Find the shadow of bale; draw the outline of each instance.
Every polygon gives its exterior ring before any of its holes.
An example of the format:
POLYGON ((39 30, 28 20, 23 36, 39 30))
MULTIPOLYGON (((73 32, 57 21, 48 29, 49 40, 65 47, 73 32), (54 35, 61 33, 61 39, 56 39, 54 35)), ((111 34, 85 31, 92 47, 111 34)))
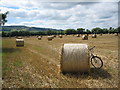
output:
POLYGON ((93 77, 94 79, 98 79, 100 77, 104 79, 107 78, 111 78, 113 76, 111 76, 109 72, 108 74, 108 71, 104 69, 100 68, 102 69, 92 68, 91 67, 91 71, 89 75, 93 77))
POLYGON ((113 77, 109 74, 111 73, 109 73, 105 70, 101 68, 102 69, 91 68, 90 72, 89 73, 85 72, 86 73, 81 72, 73 73, 63 73, 63 75, 67 76, 65 77, 73 78, 71 77, 75 78, 79 78, 84 79, 90 76, 91 77, 94 79, 103 78, 101 79, 109 78, 113 77))
POLYGON ((18 52, 22 51, 18 48, 2 48, 2 53, 9 53, 18 52))

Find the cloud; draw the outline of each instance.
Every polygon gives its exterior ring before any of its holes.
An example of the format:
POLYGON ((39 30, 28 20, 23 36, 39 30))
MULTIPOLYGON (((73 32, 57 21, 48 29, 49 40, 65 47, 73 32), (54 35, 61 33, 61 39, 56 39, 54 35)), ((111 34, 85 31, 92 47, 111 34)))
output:
POLYGON ((76 2, 67 2, 69 3, 63 2, 55 2, 57 3, 49 2, 41 2, 38 0, 23 0, 17 1, 19 0, 13 0, 12 2, 7 0, 2 0, 2 2, 0 2, 0 6, 1 12, 5 12, 8 11, 10 12, 8 16, 8 23, 5 25, 13 25, 11 24, 20 25, 18 24, 23 25, 34 26, 41 27, 58 28, 60 29, 75 28, 75 29, 80 27, 85 28, 92 29, 90 28, 96 27, 107 28, 112 26, 113 27, 117 27, 118 19, 118 10, 117 3, 115 2, 76 2))

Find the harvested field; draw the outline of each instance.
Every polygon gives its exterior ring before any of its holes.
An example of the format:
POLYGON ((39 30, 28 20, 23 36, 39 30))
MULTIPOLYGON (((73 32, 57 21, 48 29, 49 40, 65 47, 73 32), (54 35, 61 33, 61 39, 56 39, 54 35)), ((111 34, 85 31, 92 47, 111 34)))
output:
POLYGON ((96 37, 98 38, 92 38, 90 35, 88 40, 82 40, 81 37, 75 37, 71 35, 63 36, 63 38, 59 38, 57 37, 50 41, 47 40, 47 36, 44 36, 39 42, 36 37, 32 37, 26 38, 28 37, 23 37, 24 41, 24 47, 16 47, 15 39, 14 37, 10 38, 3 38, 2 41, 2 70, 3 88, 54 88, 117 88, 118 86, 118 37, 114 35, 110 34, 111 35, 104 35, 100 36, 96 37), (101 70, 94 69, 91 65, 91 69, 89 74, 77 73, 68 73, 64 75, 60 72, 60 57, 62 45, 65 43, 84 43, 89 45, 90 47, 95 46, 94 53, 101 57, 103 61, 104 65, 101 70))

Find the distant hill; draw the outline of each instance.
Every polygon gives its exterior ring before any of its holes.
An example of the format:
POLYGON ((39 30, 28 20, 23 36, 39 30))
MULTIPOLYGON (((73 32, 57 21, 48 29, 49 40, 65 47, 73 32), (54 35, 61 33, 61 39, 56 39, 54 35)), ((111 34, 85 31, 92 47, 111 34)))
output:
POLYGON ((33 27, 21 26, 2 26, 2 31, 7 31, 16 30, 20 31, 18 30, 22 30, 35 31, 42 31, 55 30, 56 31, 57 30, 61 30, 63 29, 58 29, 46 28, 33 27))

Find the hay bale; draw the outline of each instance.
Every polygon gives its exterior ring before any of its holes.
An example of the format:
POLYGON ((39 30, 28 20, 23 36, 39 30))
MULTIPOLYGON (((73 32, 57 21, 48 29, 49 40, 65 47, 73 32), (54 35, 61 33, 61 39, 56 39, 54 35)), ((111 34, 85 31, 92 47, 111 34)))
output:
POLYGON ((102 36, 102 34, 98 35, 101 36, 102 36))
POLYGON ((88 36, 87 35, 83 35, 82 38, 82 40, 88 40, 88 36))
POLYGON ((93 33, 92 38, 97 38, 97 36, 98 35, 94 34, 93 33))
POLYGON ((57 35, 53 35, 54 39, 56 36, 57 35))
POLYGON ((76 37, 80 37, 79 33, 78 35, 77 33, 76 37))
POLYGON ((38 40, 41 40, 43 38, 40 36, 38 36, 38 40))
POLYGON ((118 36, 118 33, 116 33, 115 36, 118 36))
POLYGON ((17 37, 17 39, 22 39, 22 37, 17 37))
POLYGON ((48 41, 50 41, 55 37, 51 36, 49 36, 47 37, 48 41))
POLYGON ((24 46, 24 39, 16 39, 16 45, 17 47, 21 47, 24 46))
POLYGON ((67 34, 63 35, 66 36, 67 36, 67 34))
POLYGON ((64 36, 60 35, 57 37, 61 38, 64 36))
POLYGON ((90 68, 89 60, 90 56, 89 55, 88 46, 85 44, 64 44, 62 49, 61 58, 61 63, 60 61, 61 66, 60 69, 61 67, 61 72, 80 72, 78 71, 83 72, 88 72, 90 68))

